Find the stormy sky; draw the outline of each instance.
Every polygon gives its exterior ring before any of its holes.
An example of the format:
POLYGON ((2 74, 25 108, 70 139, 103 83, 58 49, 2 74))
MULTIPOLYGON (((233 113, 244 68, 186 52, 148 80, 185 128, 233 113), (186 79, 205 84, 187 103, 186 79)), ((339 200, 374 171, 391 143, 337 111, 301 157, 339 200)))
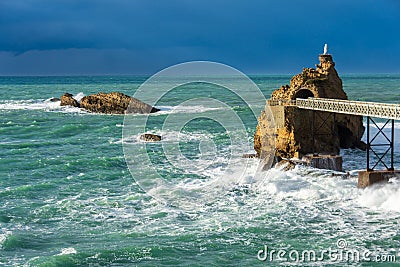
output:
POLYGON ((0 75, 58 75, 117 74, 148 75, 174 64, 195 60, 208 60, 228 64, 248 74, 286 74, 297 73, 303 67, 313 67, 317 60, 318 53, 322 53, 324 42, 329 44, 329 52, 333 55, 340 73, 400 73, 400 0, 354 0, 318 1, 302 0, 261 1, 254 0, 242 1, 196 0, 40 0, 0 0, 0 75))

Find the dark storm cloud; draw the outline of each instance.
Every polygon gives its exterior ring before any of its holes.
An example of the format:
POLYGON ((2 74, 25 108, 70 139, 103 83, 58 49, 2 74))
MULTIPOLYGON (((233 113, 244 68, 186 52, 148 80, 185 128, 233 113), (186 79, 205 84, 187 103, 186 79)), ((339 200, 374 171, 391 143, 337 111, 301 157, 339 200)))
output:
MULTIPOLYGON (((12 53, 18 55, 32 51, 63 50, 61 58, 65 58, 69 49, 74 49, 75 56, 81 52, 82 61, 88 51, 102 50, 105 55, 100 52, 91 52, 90 59, 95 55, 101 55, 103 62, 108 63, 106 59, 121 58, 121 51, 126 51, 126 57, 142 61, 135 64, 147 66, 147 70, 152 71, 160 67, 188 60, 202 59, 219 61, 237 66, 252 72, 274 71, 281 72, 297 69, 321 52, 323 44, 327 42, 342 66, 361 64, 360 71, 364 70, 366 63, 389 69, 399 60, 400 32, 399 6, 396 1, 359 1, 288 1, 209 1, 182 1, 91 0, 14 0, 0 2, 0 51, 12 53)), ((42 60, 51 60, 45 52, 42 60)), ((127 67, 127 72, 136 68, 127 67)), ((25 63, 29 65, 28 56, 25 63)), ((95 64, 92 71, 96 72, 95 64)), ((51 53, 53 57, 58 54, 51 53)))
POLYGON ((0 31, 3 37, 0 44, 0 50, 7 51, 20 51, 74 48, 128 48, 153 47, 166 47, 180 45, 197 45, 213 43, 215 38, 221 39, 221 34, 216 28, 229 31, 230 23, 235 22, 235 18, 226 19, 225 4, 216 5, 198 4, 181 1, 86 1, 52 1, 48 0, 36 1, 18 1, 2 2, 0 12, 0 31), (229 26, 226 30, 221 25, 229 26))

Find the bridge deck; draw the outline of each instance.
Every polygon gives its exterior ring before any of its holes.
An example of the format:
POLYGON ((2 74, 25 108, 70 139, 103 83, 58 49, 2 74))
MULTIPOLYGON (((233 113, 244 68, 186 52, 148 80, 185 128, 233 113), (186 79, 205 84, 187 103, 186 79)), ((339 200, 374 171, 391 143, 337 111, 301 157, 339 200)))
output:
POLYGON ((344 100, 321 98, 310 98, 306 99, 286 100, 269 100, 268 104, 273 106, 276 105, 282 105, 297 106, 298 108, 338 113, 364 116, 382 118, 389 119, 400 120, 400 104, 394 104, 371 102, 356 101, 344 100))

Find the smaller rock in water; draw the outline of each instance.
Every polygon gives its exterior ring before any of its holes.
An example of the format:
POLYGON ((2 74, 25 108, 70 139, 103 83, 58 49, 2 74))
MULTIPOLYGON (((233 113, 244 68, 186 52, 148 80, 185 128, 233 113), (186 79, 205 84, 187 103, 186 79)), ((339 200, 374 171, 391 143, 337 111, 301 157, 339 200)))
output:
POLYGON ((242 158, 257 158, 257 154, 253 153, 249 153, 251 154, 244 154, 243 153, 242 158))
POLYGON ((57 102, 61 100, 58 98, 53 97, 48 100, 51 102, 57 102))
POLYGON ((67 106, 80 107, 80 105, 77 100, 73 98, 73 95, 69 93, 65 93, 65 94, 61 96, 60 101, 61 101, 60 106, 67 106))
POLYGON ((145 141, 152 142, 156 142, 161 141, 162 137, 159 135, 152 134, 146 133, 147 134, 142 134, 140 137, 140 139, 145 141))

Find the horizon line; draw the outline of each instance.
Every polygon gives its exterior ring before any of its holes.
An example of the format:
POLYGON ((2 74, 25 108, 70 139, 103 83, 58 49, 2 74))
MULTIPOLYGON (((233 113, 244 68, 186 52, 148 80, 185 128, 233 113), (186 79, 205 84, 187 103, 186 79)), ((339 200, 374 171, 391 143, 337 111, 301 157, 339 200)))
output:
MULTIPOLYGON (((0 78, 13 77, 107 77, 111 76, 124 77, 150 77, 156 73, 150 74, 135 74, 122 73, 115 74, 109 73, 99 74, 101 73, 88 74, 82 73, 84 74, 77 74, 75 73, 71 74, 65 73, 67 74, 0 74, 0 78)), ((344 72, 338 76, 359 75, 400 75, 400 72, 344 72)), ((272 73, 248 73, 250 74, 244 73, 244 74, 250 77, 253 76, 286 76, 291 75, 293 76, 301 73, 293 74, 295 73, 276 73, 270 72, 272 73)))

